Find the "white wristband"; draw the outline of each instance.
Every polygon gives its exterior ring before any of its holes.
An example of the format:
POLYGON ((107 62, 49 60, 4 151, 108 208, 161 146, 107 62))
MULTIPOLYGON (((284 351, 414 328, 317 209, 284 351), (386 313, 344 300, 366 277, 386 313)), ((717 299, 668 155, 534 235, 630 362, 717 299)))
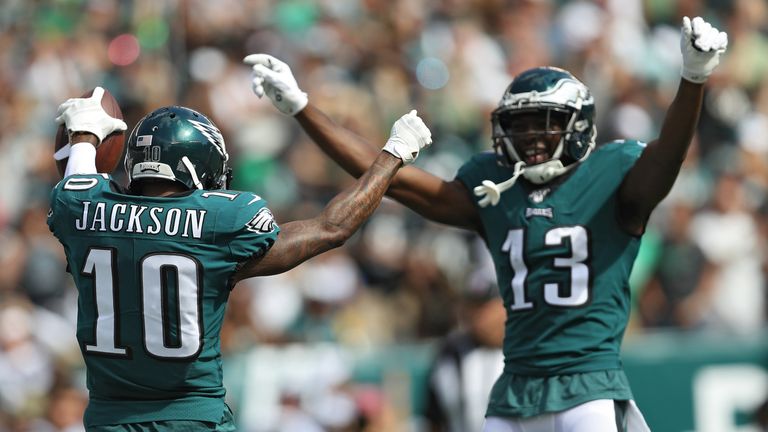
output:
POLYGON ((81 142, 70 145, 71 146, 64 177, 75 174, 96 174, 97 172, 95 164, 96 152, 94 145, 88 142, 81 142))

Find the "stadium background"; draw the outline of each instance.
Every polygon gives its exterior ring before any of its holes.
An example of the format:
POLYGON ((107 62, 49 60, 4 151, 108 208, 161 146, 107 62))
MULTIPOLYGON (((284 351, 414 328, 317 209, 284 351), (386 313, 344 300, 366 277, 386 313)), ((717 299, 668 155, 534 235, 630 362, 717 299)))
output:
MULTIPOLYGON (((65 269, 62 249, 45 225, 49 189, 58 179, 51 155, 57 104, 99 84, 109 89, 121 103, 129 128, 150 109, 180 103, 208 113, 223 131, 235 167, 235 187, 265 195, 279 222, 313 215, 350 180, 311 144, 293 121, 250 93, 249 69, 240 62, 247 53, 267 52, 287 61, 313 102, 342 124, 383 145, 393 120, 415 106, 432 130, 436 144, 417 161, 421 167, 449 179, 470 153, 489 148, 489 116, 512 75, 529 67, 548 64, 568 68, 592 88, 597 102, 599 142, 622 137, 653 139, 679 80, 679 23, 682 16, 703 16, 729 34, 729 50, 709 84, 698 136, 676 186, 652 218, 633 277, 636 310, 625 340, 625 363, 640 406, 655 431, 764 431, 768 393, 768 345, 765 330, 768 158, 768 4, 763 0, 613 0, 591 1, 523 0, 215 0, 76 0, 44 1, 3 0, 0 14, 0 431, 78 431, 86 398, 82 365, 74 337, 76 293, 65 269)), ((458 325, 457 308, 475 286, 492 284, 487 258, 477 239, 461 231, 427 223, 389 200, 348 244, 283 275, 244 282, 233 293, 223 334, 226 384, 242 430, 356 430, 349 424, 366 424, 364 431, 426 431, 423 415, 426 375, 437 341, 458 325)))

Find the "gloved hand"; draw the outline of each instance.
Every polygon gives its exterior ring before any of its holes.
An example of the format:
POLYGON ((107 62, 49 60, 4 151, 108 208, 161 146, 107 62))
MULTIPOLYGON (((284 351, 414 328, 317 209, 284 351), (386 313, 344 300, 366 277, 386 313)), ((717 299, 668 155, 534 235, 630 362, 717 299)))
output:
POLYGON ((383 149, 402 160, 404 164, 409 164, 415 161, 421 149, 428 146, 432 143, 431 132, 423 122, 421 118, 417 116, 416 109, 404 115, 395 122, 392 127, 390 136, 383 149))
POLYGON ((681 31, 681 48, 683 60, 681 75, 684 79, 694 83, 704 83, 719 63, 720 55, 726 51, 728 41, 727 34, 718 30, 699 16, 691 20, 686 16, 683 20, 681 31))
POLYGON ((260 98, 266 94, 272 102, 281 112, 293 116, 302 110, 308 103, 308 95, 300 89, 288 65, 274 57, 267 54, 250 54, 243 59, 245 63, 253 65, 252 80, 252 88, 255 94, 260 98))
POLYGON ((122 120, 111 117, 106 113, 101 104, 101 100, 105 90, 101 87, 96 87, 90 98, 72 98, 67 100, 58 107, 57 116, 55 119, 56 124, 64 124, 69 133, 76 132, 88 132, 97 136, 100 142, 108 135, 116 131, 125 131, 127 127, 126 123, 122 120))

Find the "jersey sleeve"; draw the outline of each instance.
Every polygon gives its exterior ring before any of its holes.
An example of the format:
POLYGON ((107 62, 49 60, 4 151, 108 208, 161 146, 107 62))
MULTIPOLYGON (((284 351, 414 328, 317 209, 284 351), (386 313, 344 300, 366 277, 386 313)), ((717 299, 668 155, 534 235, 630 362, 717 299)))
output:
POLYGON ((52 190, 50 195, 49 202, 49 210, 47 216, 47 224, 51 232, 55 234, 55 226, 57 218, 60 213, 58 209, 58 203, 60 190, 59 187, 61 183, 60 181, 52 190))
POLYGON ((463 183, 468 189, 475 183, 474 179, 475 179, 477 170, 476 155, 468 161, 463 164, 459 169, 456 175, 456 179, 463 183))
POLYGON ((626 174, 634 165, 642 153, 646 146, 646 143, 635 140, 619 140, 606 144, 606 146, 614 146, 616 150, 616 153, 619 159, 622 173, 626 174))
POLYGON ((614 166, 617 168, 610 171, 614 173, 605 176, 606 180, 616 184, 618 188, 624 180, 629 172, 633 167, 646 147, 645 143, 635 140, 617 140, 604 145, 612 150, 604 152, 610 162, 608 166, 614 166))
POLYGON ((79 212, 82 207, 80 203, 85 200, 98 197, 106 190, 110 188, 111 178, 108 174, 79 174, 65 177, 53 189, 50 196, 50 206, 47 218, 49 229, 56 237, 61 239, 67 229, 71 229, 73 219, 81 216, 79 212))
POLYGON ((471 159, 462 165, 456 175, 456 179, 462 182, 470 192, 475 187, 481 184, 483 180, 498 181, 499 177, 504 174, 499 173, 499 168, 496 160, 497 156, 491 152, 483 152, 474 155, 471 159))
POLYGON ((266 201, 253 194, 242 194, 239 198, 231 203, 234 207, 230 214, 222 218, 223 224, 219 238, 223 245, 229 248, 230 253, 237 261, 242 262, 256 256, 262 255, 270 249, 277 239, 280 230, 272 213, 266 205, 266 201))

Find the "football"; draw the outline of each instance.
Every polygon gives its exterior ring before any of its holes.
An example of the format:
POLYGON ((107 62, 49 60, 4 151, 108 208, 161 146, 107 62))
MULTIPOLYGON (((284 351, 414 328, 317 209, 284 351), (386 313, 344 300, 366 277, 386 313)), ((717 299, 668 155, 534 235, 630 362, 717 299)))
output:
MULTIPOLYGON (((97 149, 96 156, 96 164, 97 172, 102 173, 112 173, 115 169, 122 158, 125 142, 125 132, 121 131, 117 131, 105 137, 97 149)), ((117 101, 111 93, 105 89, 101 102, 102 106, 107 114, 115 118, 123 120, 122 112, 117 101)), ((69 138, 66 130, 63 124, 58 127, 55 139, 54 153, 58 151, 69 144, 69 138)), ((64 177, 68 156, 60 160, 55 160, 60 177, 64 177)), ((82 98, 90 97, 93 93, 93 89, 80 96, 82 98)))

